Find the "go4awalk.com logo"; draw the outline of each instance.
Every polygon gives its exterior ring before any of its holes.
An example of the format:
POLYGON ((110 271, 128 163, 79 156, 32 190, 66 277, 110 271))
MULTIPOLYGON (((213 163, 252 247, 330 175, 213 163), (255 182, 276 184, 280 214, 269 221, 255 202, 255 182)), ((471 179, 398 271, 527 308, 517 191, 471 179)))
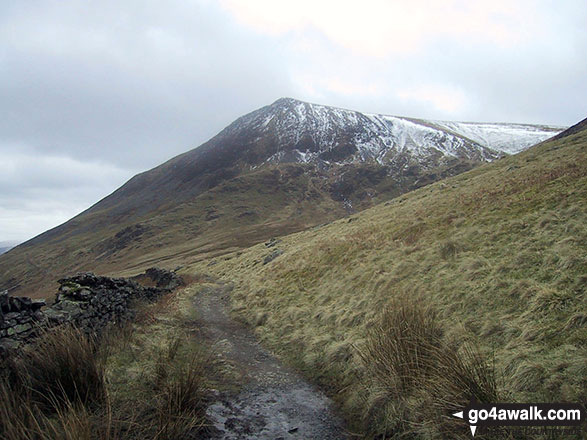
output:
POLYGON ((474 436, 478 427, 485 426, 502 427, 506 426, 523 427, 538 427, 565 428, 569 430, 580 432, 586 419, 585 409, 582 404, 568 403, 480 403, 472 400, 463 410, 452 414, 454 417, 462 419, 469 424, 472 435, 474 436))

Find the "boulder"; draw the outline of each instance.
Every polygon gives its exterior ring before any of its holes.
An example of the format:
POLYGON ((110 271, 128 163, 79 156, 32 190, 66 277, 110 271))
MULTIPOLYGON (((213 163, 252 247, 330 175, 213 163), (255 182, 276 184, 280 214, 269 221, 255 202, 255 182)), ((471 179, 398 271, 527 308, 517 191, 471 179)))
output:
POLYGON ((279 256, 283 254, 283 250, 279 249, 275 249, 275 250, 266 256, 265 257, 263 261, 263 263, 264 265, 269 263, 279 256))

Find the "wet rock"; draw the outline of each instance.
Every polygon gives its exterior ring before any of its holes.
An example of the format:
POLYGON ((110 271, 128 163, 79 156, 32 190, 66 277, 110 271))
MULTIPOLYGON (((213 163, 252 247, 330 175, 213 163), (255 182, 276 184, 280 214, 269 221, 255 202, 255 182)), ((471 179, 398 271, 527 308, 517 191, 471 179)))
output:
POLYGON ((46 302, 43 298, 42 300, 36 300, 31 302, 30 307, 31 310, 34 311, 40 310, 42 307, 46 306, 46 302))
POLYGON ((256 211, 252 210, 248 210, 239 214, 238 217, 239 218, 253 217, 258 215, 256 211))
POLYGON ((9 303, 8 307, 11 312, 20 312, 21 308, 21 298, 17 297, 10 297, 9 299, 9 303))
POLYGON ((270 248, 275 246, 282 241, 280 239, 272 238, 269 241, 264 243, 267 248, 270 248))
POLYGON ((209 210, 206 214, 205 219, 205 221, 210 221, 216 219, 217 219, 221 216, 220 215, 217 211, 213 210, 209 210))
POLYGON ((21 324, 17 325, 14 327, 14 331, 18 334, 20 334, 32 329, 32 325, 29 323, 25 323, 27 324, 21 324))
POLYGON ((19 341, 8 338, 4 338, 0 340, 0 355, 4 356, 8 353, 15 350, 20 346, 20 342, 19 341))
POLYGON ((145 273, 152 281, 156 282, 157 287, 162 288, 170 289, 174 289, 183 285, 182 279, 174 272, 172 272, 158 268, 149 268, 145 273))
POLYGON ((276 258, 283 254, 283 250, 279 249, 276 249, 264 258, 263 263, 265 265, 271 262, 272 261, 276 258))
POLYGON ((70 316, 66 311, 62 311, 54 308, 49 308, 44 311, 44 317, 50 325, 57 325, 69 321, 70 316))

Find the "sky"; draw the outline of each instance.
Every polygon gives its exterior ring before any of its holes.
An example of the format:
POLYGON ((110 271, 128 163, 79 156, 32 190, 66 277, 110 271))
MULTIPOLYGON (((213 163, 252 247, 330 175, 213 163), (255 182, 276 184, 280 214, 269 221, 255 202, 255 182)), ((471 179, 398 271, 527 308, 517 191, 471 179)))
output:
POLYGON ((540 123, 570 126, 587 116, 587 8, 582 0, 549 1, 543 0, 363 0, 359 1, 331 0, 79 0, 1 0, 0 5, 0 245, 25 241, 85 210, 132 177, 208 140, 237 117, 284 97, 369 112, 443 120, 540 123))

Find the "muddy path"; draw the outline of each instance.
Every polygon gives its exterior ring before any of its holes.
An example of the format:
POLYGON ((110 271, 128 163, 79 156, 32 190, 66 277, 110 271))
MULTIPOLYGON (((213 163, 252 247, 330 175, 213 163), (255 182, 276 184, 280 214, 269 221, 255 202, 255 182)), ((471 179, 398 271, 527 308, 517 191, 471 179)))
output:
POLYGON ((308 383, 299 375, 285 366, 259 344, 250 330, 230 317, 229 310, 230 289, 221 285, 205 286, 194 296, 193 303, 198 315, 196 324, 204 338, 213 343, 215 353, 232 369, 238 383, 234 390, 217 391, 214 403, 208 408, 207 414, 212 423, 211 439, 269 439, 273 440, 304 439, 336 440, 347 439, 341 418, 335 413, 332 403, 324 394, 308 383))

